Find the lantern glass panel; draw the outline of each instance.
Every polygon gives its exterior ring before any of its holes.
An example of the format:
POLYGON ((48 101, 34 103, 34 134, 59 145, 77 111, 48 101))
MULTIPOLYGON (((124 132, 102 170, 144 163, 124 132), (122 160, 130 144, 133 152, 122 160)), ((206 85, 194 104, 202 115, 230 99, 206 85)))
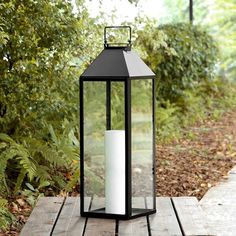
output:
POLYGON ((106 84, 101 82, 90 82, 84 82, 84 187, 85 207, 86 209, 86 198, 89 202, 93 196, 94 201, 91 209, 97 205, 96 200, 97 199, 104 197, 104 131, 106 128, 106 84))
POLYGON ((88 201, 92 198, 92 203, 88 211, 94 211, 100 213, 118 214, 123 215, 125 214, 125 145, 124 98, 124 82, 96 81, 85 81, 84 84, 84 190, 85 212, 86 210, 86 200, 88 201))
POLYGON ((132 126, 131 131, 132 149, 132 208, 145 208, 152 209, 154 208, 153 203, 154 186, 153 175, 153 104, 152 83, 152 79, 146 79, 142 80, 131 80, 131 120, 132 126))

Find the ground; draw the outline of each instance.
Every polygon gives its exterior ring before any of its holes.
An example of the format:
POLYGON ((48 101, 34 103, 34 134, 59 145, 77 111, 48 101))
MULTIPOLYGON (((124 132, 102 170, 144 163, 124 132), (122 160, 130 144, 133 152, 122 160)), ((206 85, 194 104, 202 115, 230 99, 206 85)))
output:
MULTIPOLYGON (((208 120, 187 129, 183 138, 168 144, 157 145, 157 196, 196 196, 199 200, 206 193, 208 189, 224 178, 227 178, 227 173, 236 163, 236 110, 226 113, 218 120, 208 120)), ((26 221, 32 209, 26 202, 24 199, 19 198, 17 199, 9 199, 11 211, 15 214, 18 220, 18 223, 12 227, 10 231, 0 235, 18 235, 21 228, 26 221)))
POLYGON ((209 188, 213 186, 223 178, 227 178, 227 173, 236 163, 236 110, 224 114, 219 120, 207 120, 201 124, 196 125, 188 129, 184 138, 167 145, 157 145, 157 196, 195 196, 200 200, 209 188))

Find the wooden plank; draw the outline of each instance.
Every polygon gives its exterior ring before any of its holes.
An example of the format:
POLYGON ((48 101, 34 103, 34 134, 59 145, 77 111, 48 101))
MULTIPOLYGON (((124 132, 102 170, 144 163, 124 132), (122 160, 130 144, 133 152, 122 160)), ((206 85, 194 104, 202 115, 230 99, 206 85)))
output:
MULTIPOLYGON (((104 219, 92 218, 88 218, 85 230, 85 232, 84 236, 115 236, 115 230, 116 224, 115 220, 111 219, 104 219)), ((104 207, 104 198, 94 198, 92 202, 91 209, 95 209, 104 207)))
MULTIPOLYGON (((182 233, 172 205, 171 200, 169 197, 160 197, 156 198, 156 203, 157 213, 149 216, 149 222, 152 236, 182 236, 182 233)), ((148 206, 149 201, 153 201, 149 198, 148 197, 147 201, 148 206)))
MULTIPOLYGON (((80 216, 80 197, 67 197, 63 207, 60 214, 59 218, 53 231, 53 236, 66 236, 64 235, 73 236, 82 236, 83 232, 85 226, 86 218, 80 216)), ((88 209, 90 204, 90 198, 85 198, 85 209, 88 209)))
POLYGON ((186 236, 196 236, 194 235, 201 236, 211 235, 206 231, 205 222, 206 219, 204 213, 199 204, 197 199, 194 197, 173 197, 172 200, 178 217, 182 228, 182 230, 186 236))
MULTIPOLYGON (((202 208, 206 215, 206 220, 208 224, 208 228, 212 234, 216 235, 227 236, 235 236, 236 230, 236 223, 235 225, 236 217, 236 203, 234 203, 234 205, 203 205, 202 208)), ((236 202, 236 198, 235 201, 236 202)))
MULTIPOLYGON (((215 206, 220 205, 235 205, 236 193, 235 189, 236 181, 236 167, 234 167, 229 173, 229 178, 226 180, 221 182, 215 186, 209 189, 207 192, 200 201, 200 204, 201 206, 206 205, 211 205, 213 208, 214 204, 215 206)), ((224 209, 221 210, 224 211, 224 209)))
POLYGON ((50 235, 53 228, 55 222, 62 206, 64 199, 65 198, 59 197, 41 197, 38 201, 26 224, 22 230, 20 234, 20 236, 48 236, 50 235))
POLYGON ((229 173, 229 178, 225 181, 220 182, 219 184, 208 190, 208 191, 200 201, 200 205, 205 213, 209 229, 217 235, 235 235, 236 229, 236 223, 235 225, 236 217, 236 193, 235 189, 236 183, 236 166, 229 173))
MULTIPOLYGON (((127 221, 119 221, 118 235, 121 236, 129 236, 133 235, 138 236, 148 236, 149 234, 148 232, 147 217, 141 217, 139 218, 127 221)), ((145 208, 145 199, 142 197, 138 198, 134 198, 133 201, 133 207, 137 207, 138 208, 142 207, 145 208)))
MULTIPOLYGON (((85 228, 86 219, 80 217, 80 202, 78 197, 68 197, 63 205, 64 198, 49 197, 40 198, 29 219, 19 236, 47 236, 51 235, 56 236, 78 236, 83 234, 84 226, 85 228)), ((170 198, 156 198, 157 208, 157 214, 149 216, 149 220, 151 233, 152 236, 161 236, 182 235, 177 219, 175 217, 176 212, 184 234, 184 235, 189 236, 197 235, 199 236, 214 235, 207 232, 205 222, 205 216, 196 198, 192 197, 177 197, 172 199, 173 207, 170 198)), ((103 235, 110 236, 115 235, 116 224, 115 220, 88 218, 85 230, 85 236, 103 235)), ((148 224, 147 217, 142 217, 128 221, 119 221, 118 228, 119 232, 118 236, 129 236, 133 235, 138 236, 142 236, 149 235, 148 230, 148 224)), ((104 198, 100 198, 94 200, 92 205, 93 209, 104 207, 104 198)), ((134 207, 145 207, 145 198, 136 198, 134 207)), ((228 211, 222 216, 226 219, 231 206, 230 205, 228 211)), ((147 199, 147 206, 148 208, 150 199, 147 199)), ((86 202, 88 208, 89 206, 90 200, 86 202)), ((234 225, 234 221, 230 221, 231 225, 234 225)), ((235 214, 233 211, 231 215, 235 214)))

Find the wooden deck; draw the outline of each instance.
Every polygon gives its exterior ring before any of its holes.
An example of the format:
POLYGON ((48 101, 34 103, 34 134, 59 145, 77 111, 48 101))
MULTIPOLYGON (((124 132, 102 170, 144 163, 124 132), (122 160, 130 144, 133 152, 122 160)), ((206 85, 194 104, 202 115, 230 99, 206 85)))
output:
POLYGON ((87 218, 80 217, 80 202, 78 197, 69 197, 65 198, 55 197, 42 197, 38 202, 26 224, 22 230, 20 236, 78 236, 82 235, 87 236, 138 236, 189 236, 202 236, 213 235, 208 232, 204 214, 196 198, 194 197, 176 197, 172 198, 166 197, 160 197, 156 198, 157 208, 157 213, 148 217, 143 217, 128 221, 120 221, 103 219, 87 218))

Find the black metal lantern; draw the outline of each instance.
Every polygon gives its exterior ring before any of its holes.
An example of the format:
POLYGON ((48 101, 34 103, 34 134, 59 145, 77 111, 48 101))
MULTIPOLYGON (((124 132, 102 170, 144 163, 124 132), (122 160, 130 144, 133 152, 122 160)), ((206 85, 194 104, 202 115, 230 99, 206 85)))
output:
POLYGON ((127 26, 109 27, 105 27, 104 34, 105 48, 80 77, 80 134, 81 150, 80 163, 81 173, 80 182, 81 216, 103 218, 111 218, 125 220, 147 215, 151 214, 156 212, 155 195, 155 103, 155 75, 131 48, 131 28, 127 26), (123 28, 129 30, 129 39, 127 44, 111 44, 107 42, 107 30, 111 28, 123 28))

